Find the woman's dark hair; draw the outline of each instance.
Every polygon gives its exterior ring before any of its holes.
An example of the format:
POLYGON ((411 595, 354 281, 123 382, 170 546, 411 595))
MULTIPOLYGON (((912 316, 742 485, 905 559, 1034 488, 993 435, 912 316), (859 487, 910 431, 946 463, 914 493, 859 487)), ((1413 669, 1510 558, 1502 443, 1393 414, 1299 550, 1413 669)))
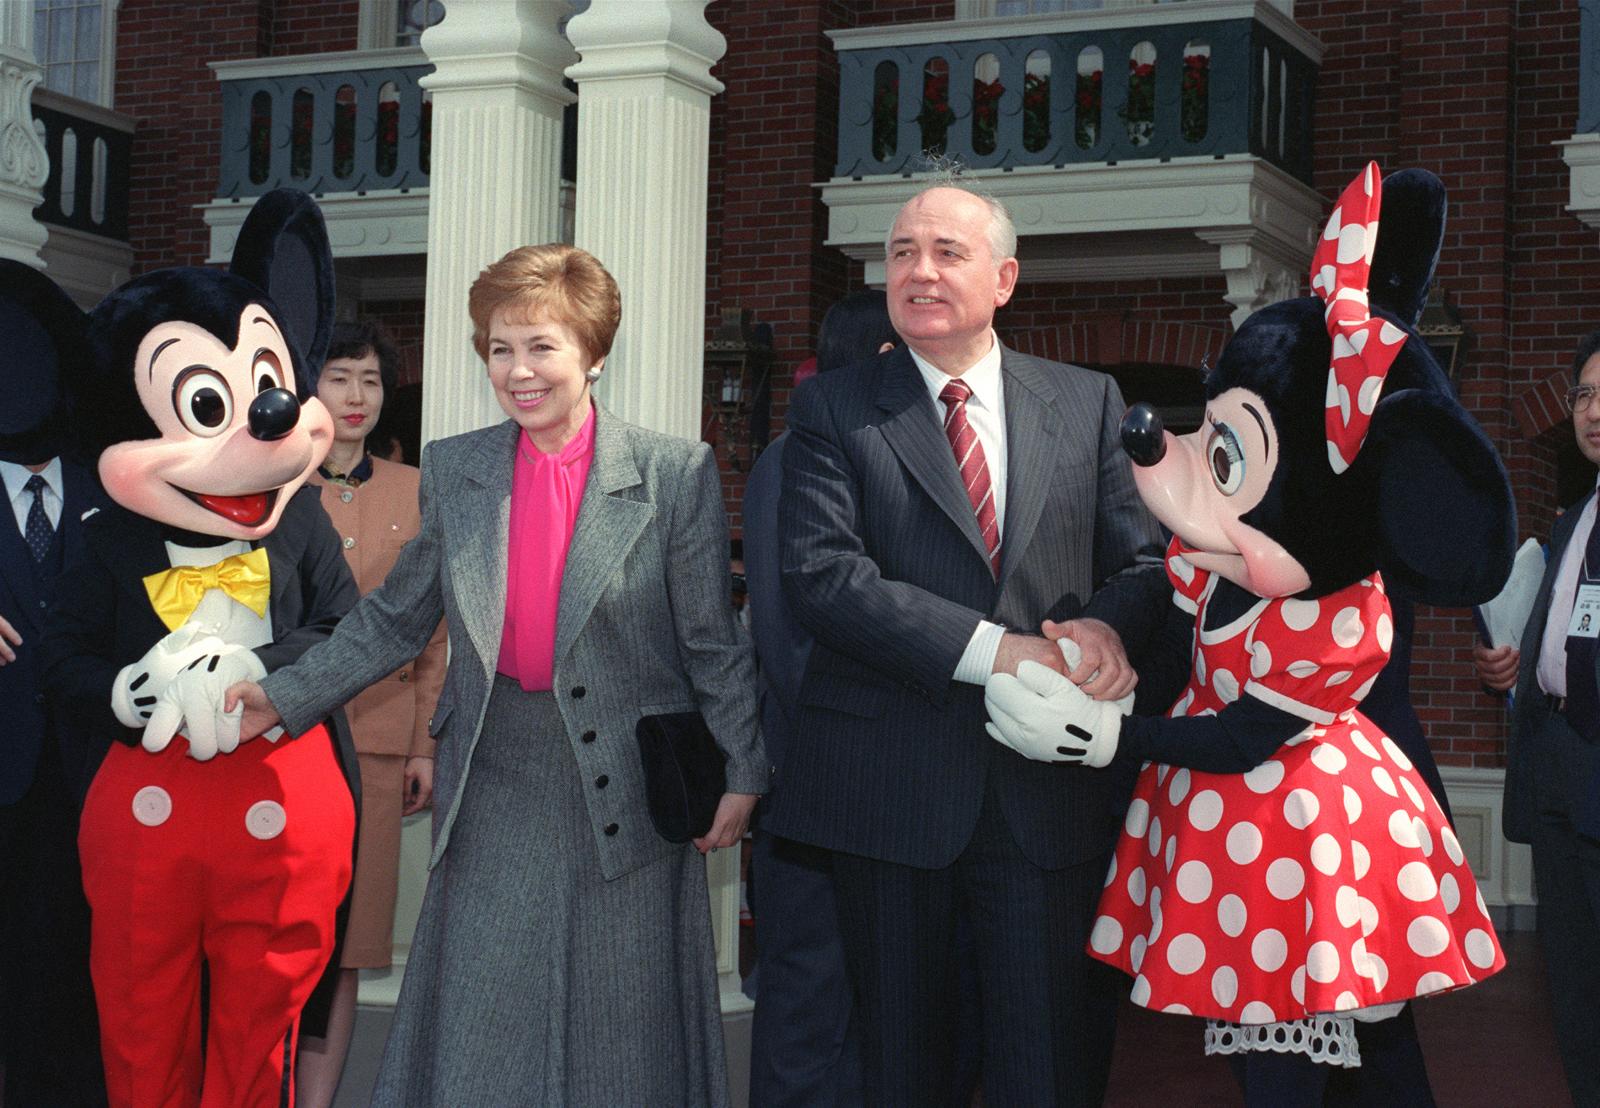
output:
MULTIPOLYGON (((398 352, 392 340, 381 324, 371 320, 335 323, 324 363, 338 359, 360 359, 371 353, 377 356, 386 401, 398 388, 400 361, 398 352)), ((319 378, 322 367, 316 367, 316 374, 319 378)))
POLYGON ((1600 330, 1595 330, 1587 335, 1580 341, 1573 361, 1572 372, 1575 383, 1579 382, 1583 368, 1592 356, 1600 352, 1600 330))
POLYGON ((831 306, 823 317, 816 347, 817 372, 822 373, 873 357, 885 342, 898 346, 901 342, 890 321, 885 291, 869 289, 851 293, 831 306))

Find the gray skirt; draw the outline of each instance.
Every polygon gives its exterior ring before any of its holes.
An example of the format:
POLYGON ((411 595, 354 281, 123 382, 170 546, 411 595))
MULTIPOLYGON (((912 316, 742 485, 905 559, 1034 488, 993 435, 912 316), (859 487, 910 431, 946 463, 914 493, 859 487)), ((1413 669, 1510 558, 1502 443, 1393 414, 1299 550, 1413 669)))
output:
POLYGON ((724 1105, 729 1102, 704 864, 691 847, 608 882, 601 875, 577 767, 554 699, 497 676, 446 852, 430 875, 373 1101, 377 1106, 442 1107, 724 1105))

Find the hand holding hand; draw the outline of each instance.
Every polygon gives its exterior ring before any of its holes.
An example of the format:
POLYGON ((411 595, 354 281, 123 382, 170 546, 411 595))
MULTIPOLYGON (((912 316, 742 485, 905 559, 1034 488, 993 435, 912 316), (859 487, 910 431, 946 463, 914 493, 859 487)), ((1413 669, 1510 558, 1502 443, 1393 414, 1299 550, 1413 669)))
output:
POLYGON ((246 736, 241 735, 242 708, 236 705, 230 710, 225 703, 229 687, 241 681, 257 681, 266 675, 265 667, 252 651, 229 644, 222 652, 211 653, 198 658, 176 676, 161 694, 145 728, 142 744, 148 752, 158 753, 165 749, 179 730, 183 730, 189 742, 189 755, 199 761, 207 761, 218 753, 232 753, 246 736))
POLYGON ((1112 627, 1100 620, 1084 618, 1058 623, 1047 620, 1041 625, 1044 636, 1051 640, 1071 639, 1080 650, 1079 660, 1067 676, 1084 691, 1098 700, 1116 700, 1130 694, 1137 685, 1138 677, 1130 663, 1119 635, 1112 627))
POLYGON ((1039 636, 1008 631, 1003 634, 991 673, 1016 675, 1019 664, 1025 661, 1032 661, 1065 675, 1066 669, 1061 653, 1051 641, 1039 636))
POLYGON ((408 816, 428 808, 431 804, 433 785, 434 761, 432 757, 412 755, 405 761, 402 797, 403 801, 402 816, 408 816))
POLYGON ((1473 661, 1479 678, 1486 687, 1497 692, 1505 692, 1513 689, 1519 676, 1520 654, 1518 649, 1509 645, 1491 648, 1479 642, 1473 645, 1473 661))
POLYGON ((1032 662, 1023 662, 1016 676, 997 674, 986 683, 985 703, 991 719, 985 728, 993 738, 1031 760, 1082 764, 1098 769, 1110 764, 1116 752, 1124 709, 1117 702, 1093 700, 1064 675, 1032 662))
POLYGON ((255 737, 274 729, 280 730, 281 718, 261 687, 255 680, 237 682, 226 689, 223 710, 228 713, 241 712, 239 730, 242 741, 255 737))
POLYGON ((4 617, 0 615, 0 666, 16 661, 16 654, 13 648, 22 646, 22 637, 4 617))
POLYGON ((198 659, 229 649, 227 645, 199 623, 186 623, 156 642, 139 661, 122 668, 113 684, 111 707, 118 720, 128 727, 143 728, 150 720, 159 698, 175 677, 198 659))
POLYGON ((714 817, 712 826, 705 836, 693 840, 695 847, 703 854, 720 847, 728 847, 738 843, 745 833, 758 796, 751 794, 725 793, 720 801, 714 817))

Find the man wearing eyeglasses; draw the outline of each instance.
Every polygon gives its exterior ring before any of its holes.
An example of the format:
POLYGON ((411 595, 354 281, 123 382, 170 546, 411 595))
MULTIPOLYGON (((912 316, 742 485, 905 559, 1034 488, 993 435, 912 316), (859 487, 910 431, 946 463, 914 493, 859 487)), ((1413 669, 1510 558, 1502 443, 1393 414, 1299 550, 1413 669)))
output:
MULTIPOLYGON (((1546 965, 1560 1051, 1574 1103, 1600 1104, 1600 935, 1600 669, 1600 618, 1600 541, 1594 491, 1558 519, 1550 540, 1550 555, 1538 598, 1523 634, 1521 648, 1474 646, 1474 663, 1484 684, 1497 691, 1515 689, 1506 777, 1503 827, 1508 840, 1531 844, 1538 902, 1537 925, 1546 965)), ((1582 340, 1573 365, 1577 383, 1566 393, 1579 449, 1590 462, 1600 466, 1600 330, 1582 340)))

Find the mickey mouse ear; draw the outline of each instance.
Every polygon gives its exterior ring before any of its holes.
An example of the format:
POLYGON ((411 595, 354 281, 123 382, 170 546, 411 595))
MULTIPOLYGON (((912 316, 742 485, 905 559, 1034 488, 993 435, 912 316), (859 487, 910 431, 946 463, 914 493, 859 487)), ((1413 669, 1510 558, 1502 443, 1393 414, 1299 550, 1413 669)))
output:
POLYGON ((310 392, 310 378, 323 363, 331 334, 335 308, 335 285, 331 251, 321 211, 309 195, 296 189, 277 189, 259 198, 240 230, 229 271, 257 285, 268 294, 277 310, 278 319, 301 357, 299 392, 310 392))

